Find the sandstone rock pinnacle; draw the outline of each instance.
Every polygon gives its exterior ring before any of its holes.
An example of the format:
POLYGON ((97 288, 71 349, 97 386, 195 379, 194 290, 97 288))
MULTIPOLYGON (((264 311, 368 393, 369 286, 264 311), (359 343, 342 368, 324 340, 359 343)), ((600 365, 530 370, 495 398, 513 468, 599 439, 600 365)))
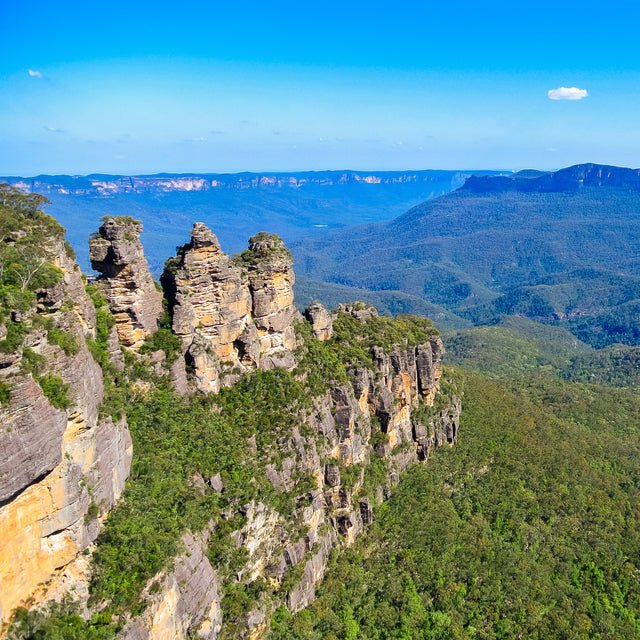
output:
POLYGON ((172 312, 172 329, 182 340, 184 356, 194 368, 197 388, 205 392, 217 392, 221 387, 233 384, 243 371, 276 366, 294 367, 291 351, 295 346, 295 336, 291 322, 298 314, 293 305, 293 276, 291 256, 279 237, 261 233, 251 239, 250 248, 234 261, 222 251, 215 235, 202 223, 195 223, 191 233, 191 241, 181 248, 177 256, 167 261, 162 281, 172 312))
POLYGON ((116 325, 120 342, 125 346, 135 350, 141 346, 145 338, 156 332, 162 312, 162 294, 157 291, 148 268, 139 236, 142 231, 142 225, 128 216, 113 218, 107 218, 97 233, 90 238, 90 256, 92 268, 102 274, 95 282, 107 301, 116 320, 116 325))

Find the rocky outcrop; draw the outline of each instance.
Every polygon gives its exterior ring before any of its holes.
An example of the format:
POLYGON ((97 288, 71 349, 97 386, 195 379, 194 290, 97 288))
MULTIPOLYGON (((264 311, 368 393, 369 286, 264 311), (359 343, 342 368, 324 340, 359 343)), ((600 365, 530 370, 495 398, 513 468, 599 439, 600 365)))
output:
POLYGON ((36 604, 49 596, 39 586, 64 571, 97 536, 100 521, 122 493, 131 462, 131 441, 125 421, 116 424, 109 418, 99 418, 99 407, 104 393, 102 373, 88 351, 84 336, 95 337, 96 310, 84 289, 80 271, 59 242, 51 248, 51 261, 62 271, 62 279, 50 289, 39 291, 37 305, 19 318, 26 333, 22 343, 0 369, 0 381, 10 390, 10 398, 0 407, 0 450, 7 453, 0 462, 0 620, 5 621, 13 608, 32 598, 36 604), (42 390, 46 380, 49 396, 42 390), (52 399, 52 390, 58 394, 57 401, 52 399))
POLYGON ((168 261, 161 279, 172 311, 172 331, 182 339, 182 350, 188 364, 193 366, 197 389, 204 392, 217 392, 221 387, 233 384, 244 371, 281 366, 291 368, 295 365, 291 351, 296 347, 292 319, 300 316, 293 305, 293 274, 291 257, 279 238, 265 234, 252 238, 249 250, 244 252, 237 264, 222 251, 215 235, 201 222, 193 226, 191 241, 181 249, 177 257, 168 261))
POLYGON ((291 352, 295 349, 296 343, 293 320, 302 318, 294 305, 293 286, 295 282, 292 255, 277 235, 261 232, 249 240, 249 251, 242 254, 243 264, 247 269, 252 300, 252 315, 258 333, 260 348, 260 368, 267 369, 277 365, 292 368, 295 364, 291 352))
POLYGON ((0 503, 7 502, 21 491, 52 471, 62 460, 62 449, 60 443, 65 430, 67 421, 65 412, 52 408, 40 387, 30 375, 20 375, 16 369, 16 375, 3 376, 3 380, 11 380, 11 403, 7 408, 3 407, 0 416, 2 428, 0 432, 0 448, 3 453, 0 463, 0 503))
POLYGON ((305 311, 305 317, 311 324, 314 336, 317 340, 324 341, 330 339, 333 334, 333 325, 331 315, 321 303, 316 301, 309 306, 305 311))
POLYGON ((207 542, 211 529, 197 536, 187 531, 182 538, 185 549, 184 553, 176 559, 173 570, 167 575, 157 577, 152 584, 160 584, 143 616, 133 619, 122 631, 119 637, 123 640, 159 640, 179 638, 198 638, 204 640, 216 640, 222 625, 221 606, 222 595, 217 575, 206 555, 207 542))
POLYGON ((139 236, 142 231, 142 225, 128 217, 106 219, 97 233, 90 238, 90 256, 92 268, 102 274, 95 282, 106 299, 115 318, 119 339, 124 346, 135 350, 139 348, 147 337, 153 334, 158 328, 158 322, 163 312, 162 305, 162 295, 156 288, 148 268, 139 236))

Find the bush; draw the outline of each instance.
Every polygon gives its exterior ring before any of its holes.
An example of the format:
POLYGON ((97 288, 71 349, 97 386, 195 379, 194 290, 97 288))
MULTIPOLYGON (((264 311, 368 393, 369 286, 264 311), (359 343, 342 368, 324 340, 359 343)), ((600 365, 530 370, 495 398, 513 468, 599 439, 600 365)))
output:
POLYGON ((47 374, 40 377, 34 377, 41 387, 44 394, 48 399, 52 406, 61 410, 65 410, 72 404, 67 395, 70 387, 70 384, 65 384, 59 376, 52 374, 47 374))
POLYGON ((11 399, 11 386, 3 382, 0 382, 0 406, 6 406, 10 403, 11 399))
POLYGON ((74 334, 54 328, 48 330, 47 335, 49 342, 58 346, 62 349, 67 356, 78 353, 79 346, 74 334))

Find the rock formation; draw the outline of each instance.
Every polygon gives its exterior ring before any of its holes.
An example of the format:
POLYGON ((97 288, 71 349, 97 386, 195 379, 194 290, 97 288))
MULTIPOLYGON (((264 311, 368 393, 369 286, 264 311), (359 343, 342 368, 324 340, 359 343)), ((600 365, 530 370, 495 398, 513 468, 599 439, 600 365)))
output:
POLYGON ((222 251, 215 235, 202 223, 194 223, 191 241, 180 250, 178 256, 168 261, 162 279, 171 310, 173 332, 182 339, 184 357, 193 366, 198 389, 204 392, 217 392, 221 387, 233 384, 244 371, 275 366, 294 367, 292 351, 295 347, 295 336, 291 320, 300 316, 293 305, 293 274, 291 256, 277 236, 259 234, 250 240, 250 249, 244 252, 237 264, 222 251))
MULTIPOLYGON (((113 333, 105 339, 103 356, 111 359, 105 370, 121 371, 136 393, 144 393, 166 375, 181 395, 194 392, 184 364, 191 365, 197 389, 208 394, 235 383, 244 372, 281 366, 295 373, 287 378, 305 398, 290 415, 294 418, 263 447, 254 430, 239 447, 250 453, 242 459, 262 482, 250 499, 226 499, 232 483, 215 469, 190 476, 191 488, 222 506, 202 532, 185 531, 182 536, 183 553, 145 585, 140 616, 124 615, 120 637, 130 640, 205 638, 215 640, 227 624, 226 637, 259 638, 265 634, 275 610, 283 605, 295 612, 310 604, 335 546, 349 546, 374 519, 374 510, 410 464, 427 459, 432 447, 456 443, 461 400, 440 393, 442 342, 427 320, 416 324, 411 339, 363 302, 339 306, 331 315, 317 303, 305 312, 311 326, 302 329, 305 341, 297 342, 293 321, 303 321, 293 305, 292 257, 279 238, 262 232, 250 239, 249 249, 233 260, 222 252, 215 235, 201 223, 194 224, 191 241, 168 261, 162 279, 181 353, 139 347, 156 330, 161 307, 138 240, 141 227, 132 221, 108 219, 91 245, 92 264, 104 274, 97 281, 114 314, 120 343, 132 350, 144 380, 135 380, 135 367, 127 366, 113 333), (320 353, 327 362, 342 348, 339 337, 344 334, 358 355, 341 362, 338 373, 312 388, 314 364, 301 365, 308 354, 320 353), (225 617, 221 594, 235 590, 251 592, 253 583, 260 584, 259 596, 233 617, 225 617), (237 553, 236 564, 214 564, 211 544, 222 544, 224 534, 231 543, 225 552, 237 553)), ((86 567, 79 553, 96 538, 101 520, 122 492, 132 458, 131 442, 126 424, 98 415, 104 391, 102 371, 90 354, 84 336, 96 338, 96 312, 83 287, 80 272, 59 246, 55 260, 65 279, 38 294, 37 304, 19 316, 29 327, 22 345, 12 353, 0 353, 0 381, 11 386, 10 401, 0 408, 0 449, 7 454, 0 462, 0 615, 5 621, 13 609, 32 595, 36 604, 72 588, 86 592, 86 567), (69 401, 56 410, 42 387, 44 371, 59 377, 69 401), (26 356, 46 369, 37 372, 24 368, 26 356), (38 592, 38 586, 53 577, 50 587, 38 592), (73 577, 84 571, 84 583, 73 577)))
POLYGON ((276 366, 293 367, 294 363, 291 353, 295 348, 296 342, 292 321, 301 317, 294 305, 293 287, 295 278, 292 266, 293 262, 291 254, 277 235, 261 232, 249 239, 249 250, 240 256, 243 265, 247 270, 252 300, 252 311, 259 338, 260 350, 260 367, 266 369, 276 366))
POLYGON ((126 422, 115 423, 109 418, 99 417, 98 409, 103 396, 103 373, 88 351, 84 336, 95 337, 96 316, 92 301, 85 292, 80 272, 60 241, 53 244, 50 259, 62 273, 62 278, 53 288, 38 291, 37 306, 19 317, 27 335, 13 353, 4 354, 0 370, 0 380, 10 391, 10 399, 0 407, 0 506, 0 619, 4 622, 14 608, 31 598, 37 603, 47 596, 39 586, 66 571, 77 561, 79 555, 97 536, 100 521, 122 492, 131 462, 132 448, 126 422), (47 380, 65 391, 66 408, 55 408, 41 386, 47 380))
POLYGON ((309 306, 305 311, 305 318, 311 323, 313 332, 315 338, 321 341, 327 340, 331 338, 333 334, 333 329, 331 316, 324 306, 319 302, 316 301, 309 306))
POLYGON ((162 305, 162 294, 155 288, 139 238, 142 228, 141 224, 128 217, 106 218, 96 235, 90 239, 90 256, 92 268, 102 274, 95 282, 106 299, 115 318, 119 339, 124 346, 136 350, 141 346, 145 338, 154 333, 158 328, 158 322, 163 312, 162 305))

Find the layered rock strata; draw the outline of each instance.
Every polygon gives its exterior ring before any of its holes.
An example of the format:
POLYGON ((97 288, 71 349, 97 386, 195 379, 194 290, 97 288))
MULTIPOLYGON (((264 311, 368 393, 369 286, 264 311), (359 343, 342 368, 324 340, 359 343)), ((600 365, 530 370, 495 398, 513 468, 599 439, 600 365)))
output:
POLYGON ((37 604, 47 596, 39 586, 64 571, 97 536, 100 521, 122 493, 131 462, 131 440, 125 422, 114 424, 110 418, 99 419, 98 410, 104 391, 101 370, 88 351, 84 336, 95 337, 95 308, 85 292, 80 272, 72 259, 67 256, 61 241, 51 248, 51 260, 62 272, 62 279, 51 289, 39 291, 37 306, 19 317, 28 332, 14 353, 5 355, 0 366, 0 380, 10 391, 10 399, 0 407, 0 450, 4 454, 0 460, 0 619, 4 622, 14 608, 30 599, 37 604), (66 393, 68 408, 58 409, 51 404, 27 362, 27 355, 39 362, 38 376, 57 376, 66 393), (60 335, 66 336, 67 351, 58 345, 60 335))
POLYGON ((149 595, 150 604, 141 617, 135 618, 125 626, 120 635, 121 640, 140 640, 186 638, 199 638, 203 640, 216 640, 222 626, 221 605, 222 595, 217 574, 205 554, 210 531, 208 530, 196 537, 188 531, 181 537, 185 550, 175 561, 173 570, 161 580, 161 588, 157 590, 155 595, 149 595))
POLYGON ((94 281, 107 301, 116 321, 116 326, 120 343, 128 348, 136 350, 143 344, 144 340, 158 329, 158 324, 163 312, 162 303, 162 295, 156 288, 150 273, 139 237, 143 229, 141 224, 128 217, 107 218, 98 231, 90 240, 90 256, 92 268, 102 275, 94 281))
POLYGON ((161 279, 171 308, 173 332, 181 338, 183 355, 193 368, 197 388, 204 392, 217 392, 221 387, 233 384, 244 371, 281 366, 291 368, 295 365, 292 354, 296 344, 292 320, 300 316, 293 305, 293 275, 291 255, 276 235, 260 234, 250 240, 250 247, 237 262, 223 252, 215 235, 202 223, 195 223, 191 235, 191 241, 181 249, 177 257, 168 261, 161 279))
MULTIPOLYGON (((246 562, 234 575, 216 576, 217 583, 222 589, 230 582, 239 582, 247 587, 256 580, 271 585, 273 595, 258 598, 240 620, 219 619, 218 630, 232 624, 226 633, 245 638, 264 638, 274 611, 282 604, 294 612, 309 605, 314 599, 316 586, 324 577, 331 551, 335 546, 350 545, 373 520, 373 509, 399 480, 399 474, 410 465, 427 459, 432 448, 456 442, 461 406, 458 396, 443 397, 440 391, 442 344, 438 335, 433 335, 420 345, 399 344, 385 350, 374 346, 371 350, 372 367, 350 369, 348 383, 335 386, 314 399, 314 407, 288 435, 277 440, 276 461, 266 464, 266 478, 278 492, 299 492, 295 499, 297 507, 292 514, 282 515, 273 506, 254 501, 240 508, 245 524, 231 534, 237 548, 244 551, 246 562), (382 468, 384 476, 376 487, 365 486, 368 467, 375 462, 377 468, 382 468), (302 478, 310 479, 313 487, 300 488, 302 478)), ((126 637, 144 640, 168 637, 158 631, 158 604, 174 598, 172 585, 150 598, 151 613, 145 615, 142 632, 126 637)), ((342 305, 336 313, 348 313, 364 325, 377 316, 375 309, 358 305, 342 305)), ((171 622, 172 628, 199 628, 202 612, 210 605, 206 602, 192 619, 187 612, 171 622)), ((202 637, 217 638, 214 626, 207 622, 206 633, 199 632, 202 637)), ((332 332, 332 316, 328 314, 322 321, 323 331, 332 332)), ((218 475, 215 490, 225 492, 218 475)), ((169 585, 175 584, 174 576, 167 579, 160 577, 169 585)), ((175 637, 186 638, 178 632, 175 637)))

